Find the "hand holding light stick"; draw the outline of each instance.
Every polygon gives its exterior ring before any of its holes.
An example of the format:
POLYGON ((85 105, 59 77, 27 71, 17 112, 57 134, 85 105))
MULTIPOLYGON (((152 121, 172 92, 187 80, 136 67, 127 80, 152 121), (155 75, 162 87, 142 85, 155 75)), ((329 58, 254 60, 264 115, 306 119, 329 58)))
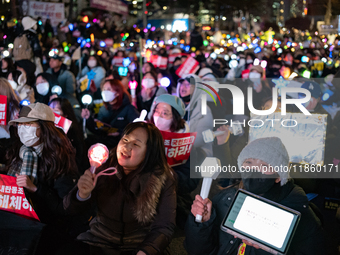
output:
MULTIPOLYGON (((218 168, 222 167, 221 166, 220 160, 215 157, 206 157, 202 164, 201 165, 200 170, 201 168, 201 174, 203 178, 203 181, 200 194, 203 200, 208 197, 210 190, 212 182, 212 180, 214 180, 218 177, 219 173, 218 168)), ((196 217, 196 222, 202 223, 202 215, 197 214, 196 217)))
POLYGON ((109 155, 109 151, 107 147, 103 144, 99 143, 92 145, 88 151, 88 156, 90 163, 91 167, 90 169, 91 173, 95 173, 96 168, 100 166, 107 161, 109 155))
POLYGON ((131 93, 131 97, 134 98, 136 97, 136 90, 138 83, 137 85, 137 81, 131 81, 129 82, 129 86, 131 93))
POLYGON ((144 109, 143 109, 140 114, 141 115, 132 122, 145 122, 145 118, 147 115, 147 111, 144 109))
MULTIPOLYGON (((83 95, 83 96, 81 100, 84 105, 86 109, 88 109, 88 105, 92 103, 92 96, 88 95, 90 94, 87 94, 83 95)), ((85 140, 87 138, 86 127, 86 118, 83 118, 83 130, 85 140)))
MULTIPOLYGON (((104 144, 98 143, 91 146, 88 152, 88 156, 90 163, 91 167, 90 170, 92 174, 94 174, 96 169, 97 168, 107 161, 107 160, 109 156, 109 150, 104 144)), ((96 175, 93 182, 93 185, 95 185, 96 181, 99 176, 106 175, 113 175, 117 173, 117 169, 114 167, 109 167, 96 175), (110 171, 114 170, 113 171, 113 172, 110 171)))
MULTIPOLYGON (((225 132, 228 132, 228 130, 224 131, 213 131, 209 129, 202 132, 204 142, 207 143, 213 142, 215 137, 218 136, 225 134, 225 132)), ((241 125, 237 124, 235 124, 231 127, 229 127, 229 131, 236 136, 240 134, 242 134, 243 130, 241 125)))

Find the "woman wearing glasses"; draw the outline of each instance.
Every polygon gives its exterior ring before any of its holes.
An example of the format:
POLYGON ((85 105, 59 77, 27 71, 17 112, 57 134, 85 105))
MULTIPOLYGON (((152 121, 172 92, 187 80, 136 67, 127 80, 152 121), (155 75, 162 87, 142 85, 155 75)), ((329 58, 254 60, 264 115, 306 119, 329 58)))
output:
POLYGON ((77 167, 75 161, 75 152, 70 142, 62 130, 55 127, 54 123, 55 117, 53 111, 46 105, 41 103, 37 103, 22 107, 18 118, 9 122, 9 124, 17 124, 20 141, 9 150, 8 155, 9 157, 7 162, 12 162, 6 166, 7 174, 13 176, 17 177, 17 185, 24 188, 25 194, 28 200, 37 214, 41 222, 47 224, 43 244, 48 245, 47 243, 54 240, 57 241, 58 231, 65 231, 69 225, 66 221, 63 205, 63 198, 74 186, 78 177, 77 167), (53 233, 54 237, 48 238, 49 233, 53 233))

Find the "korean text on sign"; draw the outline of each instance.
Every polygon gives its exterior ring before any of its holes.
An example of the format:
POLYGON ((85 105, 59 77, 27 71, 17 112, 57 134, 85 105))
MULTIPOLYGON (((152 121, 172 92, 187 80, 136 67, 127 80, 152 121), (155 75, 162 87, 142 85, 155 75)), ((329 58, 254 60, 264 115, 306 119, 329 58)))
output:
POLYGON ((6 120, 7 104, 7 96, 1 95, 0 96, 0 125, 6 125, 6 120))
POLYGON ((16 214, 34 219, 39 221, 39 219, 26 197, 23 188, 16 185, 16 177, 4 175, 0 174, 0 210, 8 211, 16 214))
POLYGON ((166 157, 170 166, 173 166, 185 163, 188 159, 193 145, 196 137, 196 133, 183 133, 181 134, 162 131, 161 131, 164 141, 166 157))

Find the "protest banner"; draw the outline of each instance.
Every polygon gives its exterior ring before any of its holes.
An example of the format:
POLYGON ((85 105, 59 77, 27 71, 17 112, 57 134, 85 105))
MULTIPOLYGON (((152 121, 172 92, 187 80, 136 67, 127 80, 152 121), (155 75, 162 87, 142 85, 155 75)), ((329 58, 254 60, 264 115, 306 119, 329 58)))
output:
POLYGON ((167 68, 168 59, 165 57, 160 56, 156 55, 152 55, 151 60, 151 62, 154 66, 164 70, 165 69, 167 68))
POLYGON ((317 164, 324 165, 325 141, 327 122, 327 114, 317 114, 305 115, 301 113, 287 113, 285 116, 278 112, 273 114, 265 116, 251 115, 251 118, 248 122, 249 128, 249 142, 250 142, 259 138, 270 137, 277 137, 281 139, 287 150, 290 158, 290 163, 309 164, 317 164))
POLYGON ((59 115, 55 113, 54 112, 55 118, 55 126, 56 126, 63 129, 65 133, 66 135, 72 123, 72 121, 59 115))
POLYGON ((196 132, 192 133, 175 133, 163 131, 161 131, 164 141, 166 157, 167 157, 167 161, 170 166, 174 166, 179 165, 185 163, 188 159, 197 134, 196 132))
POLYGON ((53 27, 57 27, 59 23, 64 21, 65 20, 65 16, 64 3, 39 2, 37 1, 30 1, 29 4, 29 15, 35 18, 41 17, 44 23, 46 19, 50 19, 51 20, 51 24, 53 27))
POLYGON ((127 15, 129 10, 128 9, 128 5, 123 2, 124 1, 116 0, 91 0, 90 3, 90 7, 108 11, 108 12, 112 12, 117 13, 123 15, 127 15))
POLYGON ((7 96, 1 95, 0 96, 0 125, 6 125, 6 120, 7 104, 7 96))
POLYGON ((37 215, 28 201, 25 195, 23 188, 16 185, 16 177, 4 175, 0 174, 0 210, 8 211, 28 218, 34 219, 40 221, 37 215))
POLYGON ((199 64, 197 60, 196 61, 193 57, 189 57, 184 61, 186 62, 182 63, 180 67, 176 70, 176 74, 180 77, 184 77, 185 75, 190 74, 196 73, 196 72, 199 68, 199 64))

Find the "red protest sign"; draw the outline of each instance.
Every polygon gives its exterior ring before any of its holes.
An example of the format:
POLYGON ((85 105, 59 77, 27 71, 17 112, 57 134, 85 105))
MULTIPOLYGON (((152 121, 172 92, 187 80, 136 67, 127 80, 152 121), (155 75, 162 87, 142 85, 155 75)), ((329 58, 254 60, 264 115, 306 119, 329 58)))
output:
POLYGON ((72 121, 59 115, 55 113, 54 112, 55 118, 55 123, 54 121, 55 126, 56 126, 63 129, 66 135, 72 123, 72 121))
POLYGON ((192 57, 188 57, 185 61, 185 62, 181 64, 179 68, 176 70, 176 74, 180 77, 183 77, 188 74, 196 73, 196 72, 199 68, 199 63, 192 57))
POLYGON ((112 65, 115 66, 119 66, 117 67, 122 66, 123 66, 123 59, 125 58, 121 57, 114 57, 112 61, 112 65))
POLYGON ((114 42, 113 39, 109 38, 105 39, 104 41, 107 47, 112 47, 114 42))
POLYGON ((151 62, 155 67, 159 67, 161 69, 166 69, 167 67, 167 65, 168 59, 165 57, 160 56, 156 55, 152 55, 151 60, 151 62))
POLYGON ((170 64, 174 64, 173 63, 176 58, 177 57, 181 57, 182 55, 182 53, 173 53, 175 54, 170 54, 168 58, 170 64))
POLYGON ((16 185, 16 177, 4 175, 0 174, 0 210, 8 211, 19 215, 34 219, 40 221, 37 215, 26 198, 23 188, 16 185))
POLYGON ((161 131, 164 141, 166 157, 167 157, 167 161, 170 166, 174 166, 179 165, 185 163, 188 159, 197 134, 197 132, 191 133, 175 133, 163 131, 161 131))
POLYGON ((6 125, 6 120, 7 104, 7 96, 1 95, 0 96, 0 125, 6 125))

